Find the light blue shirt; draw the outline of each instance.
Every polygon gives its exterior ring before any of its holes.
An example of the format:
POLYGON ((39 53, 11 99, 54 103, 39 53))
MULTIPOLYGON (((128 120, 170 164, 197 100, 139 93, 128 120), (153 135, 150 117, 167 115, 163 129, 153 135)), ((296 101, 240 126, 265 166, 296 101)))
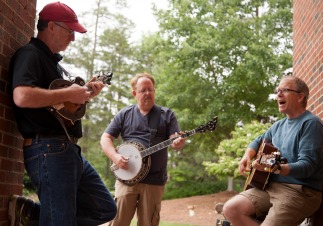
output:
POLYGON ((281 156, 286 158, 288 160, 288 164, 291 170, 288 176, 286 176, 271 174, 270 181, 274 181, 283 183, 298 184, 320 191, 322 191, 323 179, 323 125, 321 120, 316 116, 307 110, 306 112, 296 118, 291 119, 285 118, 280 120, 275 123, 263 134, 249 144, 249 147, 257 151, 263 139, 270 141, 281 153, 281 156))

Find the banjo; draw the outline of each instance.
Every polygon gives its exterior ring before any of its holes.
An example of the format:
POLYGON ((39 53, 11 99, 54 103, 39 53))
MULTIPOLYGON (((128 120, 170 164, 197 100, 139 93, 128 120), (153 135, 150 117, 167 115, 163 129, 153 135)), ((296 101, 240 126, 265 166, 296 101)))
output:
MULTIPOLYGON (((118 180, 123 183, 130 186, 134 185, 144 179, 148 173, 151 165, 151 160, 150 155, 171 145, 175 139, 179 138, 175 137, 170 139, 169 139, 148 148, 145 148, 141 143, 133 141, 134 142, 126 142, 122 144, 116 148, 118 153, 129 159, 128 160, 128 168, 127 170, 119 168, 115 163, 110 167, 112 171, 115 175, 118 180)), ((207 131, 211 131, 215 130, 217 122, 217 116, 215 116, 214 119, 205 124, 200 126, 195 129, 185 132, 178 137, 184 138, 188 137, 197 133, 203 133, 207 131)))

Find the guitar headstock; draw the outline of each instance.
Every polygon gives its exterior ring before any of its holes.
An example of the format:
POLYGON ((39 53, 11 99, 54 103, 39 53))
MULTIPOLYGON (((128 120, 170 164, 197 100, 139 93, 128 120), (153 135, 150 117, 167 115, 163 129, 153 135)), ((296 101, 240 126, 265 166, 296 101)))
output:
POLYGON ((218 117, 216 115, 213 119, 213 120, 210 121, 204 125, 202 125, 196 128, 195 131, 201 133, 203 133, 207 131, 214 131, 216 127, 218 120, 217 121, 218 117))
POLYGON ((102 71, 101 71, 95 76, 97 76, 97 80, 98 79, 104 83, 104 84, 108 84, 109 86, 111 83, 111 81, 113 74, 114 73, 110 72, 106 73, 102 71))

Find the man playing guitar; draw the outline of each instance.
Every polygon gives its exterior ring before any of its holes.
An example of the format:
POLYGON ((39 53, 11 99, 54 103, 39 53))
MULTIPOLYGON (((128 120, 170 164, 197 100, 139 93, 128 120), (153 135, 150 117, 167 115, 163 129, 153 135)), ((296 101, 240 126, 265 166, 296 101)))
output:
POLYGON ((250 165, 252 162, 252 167, 261 171, 268 172, 267 166, 260 164, 256 157, 257 151, 263 140, 270 141, 280 152, 287 160, 285 164, 280 164, 280 167, 272 170, 274 173, 270 174, 267 186, 263 189, 255 188, 251 188, 240 193, 225 203, 223 210, 224 216, 235 226, 275 226, 279 225, 288 226, 295 226, 301 224, 304 219, 312 215, 320 206, 322 197, 323 169, 322 165, 323 159, 323 125, 321 120, 306 109, 307 102, 309 95, 309 89, 305 82, 298 78, 293 76, 286 76, 281 79, 279 86, 275 91, 277 95, 277 102, 279 111, 287 116, 273 124, 267 131, 252 142, 247 149, 239 164, 239 171, 243 175, 250 171, 250 165), (260 219, 263 223, 259 223, 256 218, 260 219))

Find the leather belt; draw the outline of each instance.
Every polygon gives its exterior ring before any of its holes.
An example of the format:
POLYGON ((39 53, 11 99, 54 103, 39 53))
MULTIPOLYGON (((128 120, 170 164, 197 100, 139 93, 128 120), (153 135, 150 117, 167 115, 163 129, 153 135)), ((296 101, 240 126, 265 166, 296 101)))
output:
MULTIPOLYGON (((25 138, 23 144, 23 146, 28 146, 32 144, 33 142, 33 140, 52 139, 65 140, 69 140, 67 136, 66 135, 58 134, 37 134, 35 137, 31 138, 25 138)), ((74 136, 70 135, 69 134, 71 142, 76 144, 78 142, 78 138, 74 136)))
POLYGON ((23 146, 28 146, 32 144, 32 138, 26 138, 25 140, 24 138, 23 146))

